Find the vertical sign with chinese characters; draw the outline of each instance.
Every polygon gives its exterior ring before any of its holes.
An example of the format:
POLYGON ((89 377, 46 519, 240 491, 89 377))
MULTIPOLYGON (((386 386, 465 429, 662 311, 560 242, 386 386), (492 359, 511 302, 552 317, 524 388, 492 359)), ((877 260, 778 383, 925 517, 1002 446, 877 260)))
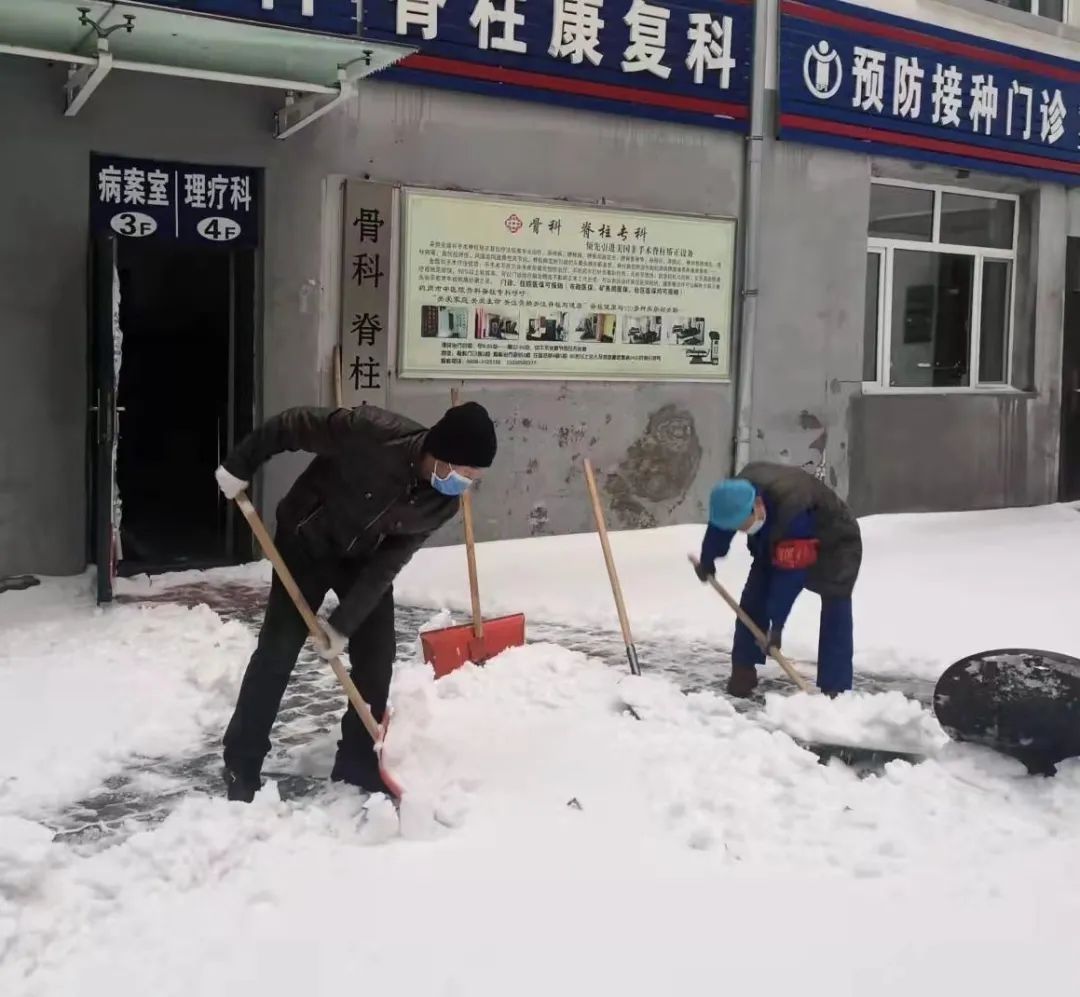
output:
POLYGON ((347 408, 369 403, 384 408, 387 398, 389 314, 391 302, 394 190, 391 185, 349 179, 345 185, 344 200, 341 316, 341 339, 343 403, 347 408))
POLYGON ((363 5, 362 34, 375 40, 418 47, 418 51, 374 77, 512 98, 745 131, 752 64, 753 7, 749 0, 371 0, 363 5))
POLYGON ((1080 64, 833 0, 783 0, 780 39, 780 138, 942 163, 956 167, 1022 175, 1069 184, 1080 184, 1080 64))
POLYGON ((110 231, 122 238, 162 240, 251 248, 259 243, 258 170, 242 167, 175 163, 91 154, 90 199, 92 231, 110 231))

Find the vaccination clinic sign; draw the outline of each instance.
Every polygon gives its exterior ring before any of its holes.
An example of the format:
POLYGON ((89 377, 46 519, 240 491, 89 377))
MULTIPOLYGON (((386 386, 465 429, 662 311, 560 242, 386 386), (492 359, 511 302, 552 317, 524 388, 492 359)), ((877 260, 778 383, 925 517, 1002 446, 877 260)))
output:
POLYGON ((782 138, 980 170, 1009 173, 1069 184, 1080 182, 1080 67, 1075 63, 832 0, 782 0, 780 42, 780 134, 782 138))

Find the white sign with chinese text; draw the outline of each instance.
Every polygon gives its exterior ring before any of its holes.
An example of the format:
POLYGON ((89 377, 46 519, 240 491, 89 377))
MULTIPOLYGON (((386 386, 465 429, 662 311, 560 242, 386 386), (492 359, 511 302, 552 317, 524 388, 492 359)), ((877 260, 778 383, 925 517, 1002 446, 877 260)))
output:
POLYGON ((395 191, 392 185, 350 179, 345 183, 344 206, 341 327, 340 331, 344 404, 349 408, 368 403, 385 408, 387 401, 388 349, 391 301, 393 228, 395 191))
POLYGON ((403 377, 545 378, 550 379, 723 381, 728 379, 735 242, 735 221, 566 205, 559 203, 412 190, 404 194, 400 334, 400 372, 403 377))

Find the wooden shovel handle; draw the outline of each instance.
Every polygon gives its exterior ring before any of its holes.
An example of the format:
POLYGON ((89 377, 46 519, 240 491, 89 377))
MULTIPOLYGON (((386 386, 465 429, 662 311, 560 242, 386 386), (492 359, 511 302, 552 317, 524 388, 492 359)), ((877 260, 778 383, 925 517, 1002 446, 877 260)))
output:
POLYGON ((342 351, 340 345, 335 345, 333 349, 333 371, 334 403, 337 408, 343 408, 342 364, 342 351))
MULTIPOLYGON (((809 692, 810 688, 808 684, 795 668, 789 659, 777 648, 769 647, 767 643, 767 637, 740 605, 726 590, 714 576, 710 576, 708 581, 712 588, 721 596, 758 642, 766 651, 781 667, 802 692, 809 692)), ((688 555, 688 559, 694 566, 696 571, 700 563, 693 555, 688 555)))
MULTIPOLYGON (((316 616, 305 598, 257 512, 243 490, 234 499, 307 626, 312 637, 318 645, 325 648, 329 642, 316 616)), ((361 696, 339 657, 334 657, 330 662, 331 668, 376 746, 381 744, 382 732, 368 705, 361 696)))
POLYGON ((585 476, 595 521, 615 601, 624 643, 629 647, 633 645, 632 637, 624 600, 611 549, 607 530, 594 473, 590 460, 586 457, 583 462, 585 476))
MULTIPOLYGON (((478 588, 478 575, 475 550, 475 537, 472 510, 472 494, 467 491, 461 496, 461 503, 463 519, 472 612, 472 622, 474 635, 478 640, 483 638, 484 628, 478 588)), ((451 390, 451 402, 454 407, 460 404, 460 391, 454 386, 451 390)))

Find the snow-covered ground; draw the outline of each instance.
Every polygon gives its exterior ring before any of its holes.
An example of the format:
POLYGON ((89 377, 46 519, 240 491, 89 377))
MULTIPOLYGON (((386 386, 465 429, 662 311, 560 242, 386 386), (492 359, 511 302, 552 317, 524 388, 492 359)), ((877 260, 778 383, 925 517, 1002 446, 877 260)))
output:
POLYGON ((228 718, 243 669, 256 641, 242 623, 225 623, 205 606, 125 606, 102 611, 94 605, 90 578, 55 580, 33 589, 0 595, 0 815, 35 813, 94 791, 101 781, 136 755, 156 756, 182 750, 208 726, 221 724, 228 718))
MULTIPOLYGON (((936 679, 948 664, 976 650, 1005 646, 1047 648, 1080 656, 1080 629, 1064 606, 1076 581, 1069 555, 1080 539, 1080 508, 1057 505, 1030 509, 965 513, 866 517, 861 522, 865 551, 855 602, 856 672, 910 675, 936 679)), ((618 629, 599 541, 593 533, 481 544, 476 551, 484 616, 523 611, 532 620, 618 629)), ((700 550, 702 529, 695 525, 612 534, 612 545, 635 637, 673 635, 730 645, 735 619, 714 593, 696 583, 685 556, 700 550)), ((470 604, 463 548, 445 547, 421 551, 400 575, 394 591, 403 603, 468 612, 470 604)), ((816 660, 818 600, 806 595, 798 600, 784 634, 784 652, 805 662, 816 660)), ((718 565, 718 579, 737 597, 750 563, 744 543, 736 539, 729 557, 718 565)), ((149 591, 192 580, 194 573, 129 583, 128 591, 149 591)), ((242 580, 268 580, 270 567, 265 561, 219 575, 242 580)))
MULTIPOLYGON (((271 783, 250 808, 192 793, 162 823, 89 843, 53 839, 48 816, 140 758, 182 752, 220 732, 253 640, 250 630, 203 607, 120 605, 96 611, 85 579, 0 595, 0 995, 336 994, 347 988, 415 995, 710 994, 727 987, 767 997, 1076 991, 1080 984, 1074 937, 1080 906, 1080 761, 1065 763, 1054 779, 1029 778, 1019 765, 980 749, 945 742, 931 715, 895 692, 829 703, 804 697, 771 700, 764 711, 744 715, 711 691, 684 694, 665 677, 636 677, 555 644, 535 644, 435 683, 420 662, 399 662, 387 759, 408 789, 399 819, 384 799, 367 803, 340 787, 284 803, 271 783), (835 740, 896 739, 930 757, 918 766, 896 761, 868 779, 802 750, 780 727, 797 736, 826 732, 835 740)), ((934 677, 963 654, 1008 644, 1080 653, 1065 552, 1080 545, 1080 511, 1049 509, 865 520, 865 568, 856 597, 857 671, 934 677)), ((595 536, 485 544, 478 554, 486 613, 523 610, 531 620, 616 629, 615 616, 595 536)), ((700 540, 697 527, 612 536, 635 634, 723 645, 731 637, 730 611, 694 579, 684 557, 700 540)), ((446 549, 422 551, 399 580, 399 601, 462 610, 467 604, 463 553, 446 549)), ((809 670, 815 654, 816 599, 802 596, 784 645, 809 670)), ((335 742, 331 731, 294 753, 297 771, 326 771, 335 742)), ((748 564, 737 548, 720 577, 736 593, 748 564)), ((129 582, 127 592, 162 591, 188 577, 129 582)), ((261 565, 218 576, 265 581, 261 565)))

